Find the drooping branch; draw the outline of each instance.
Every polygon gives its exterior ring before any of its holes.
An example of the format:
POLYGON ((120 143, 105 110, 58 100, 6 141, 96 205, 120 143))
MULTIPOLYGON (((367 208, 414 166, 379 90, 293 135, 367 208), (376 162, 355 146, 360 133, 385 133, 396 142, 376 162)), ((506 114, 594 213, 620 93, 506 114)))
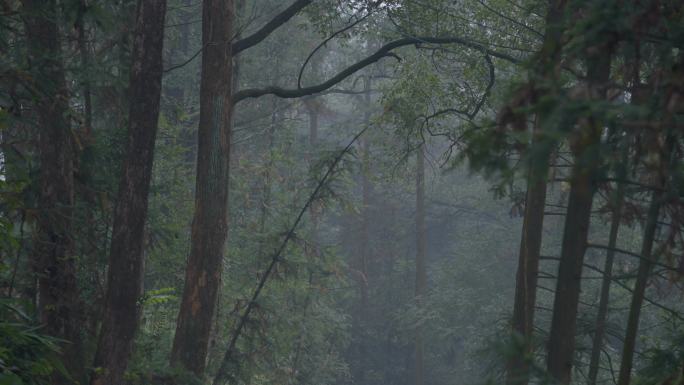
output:
POLYGON ((297 83, 297 87, 301 89, 301 85, 303 74, 308 64, 316 53, 330 41, 339 35, 347 31, 352 28, 361 23, 374 13, 370 10, 367 14, 350 24, 349 24, 333 33, 314 48, 307 57, 301 67, 298 76, 297 83))
POLYGON ((484 91, 481 97, 477 102, 473 111, 468 111, 467 109, 451 108, 446 108, 435 112, 430 115, 423 115, 419 117, 423 120, 422 127, 426 128, 431 135, 434 135, 429 129, 428 125, 430 120, 444 115, 455 114, 465 117, 468 121, 472 121, 477 115, 486 102, 488 97, 490 94, 496 80, 494 64, 489 56, 485 55, 485 60, 488 66, 488 82, 484 91))
POLYGON ((376 52, 342 70, 328 80, 313 86, 288 89, 273 86, 261 88, 247 89, 236 92, 233 96, 233 103, 236 104, 244 99, 260 97, 266 95, 272 95, 283 98, 295 98, 319 93, 328 89, 334 86, 360 70, 368 66, 377 62, 383 58, 390 56, 397 57, 391 52, 398 48, 411 45, 426 44, 455 44, 480 51, 486 55, 498 58, 516 64, 520 63, 519 59, 504 53, 491 50, 483 45, 463 38, 455 37, 407 37, 392 41, 379 48, 376 52))
POLYGON ((257 31, 251 35, 237 41, 232 44, 232 51, 233 55, 237 55, 238 53, 258 44, 266 38, 275 30, 287 22, 304 8, 313 2, 313 0, 296 0, 295 2, 274 17, 257 31))

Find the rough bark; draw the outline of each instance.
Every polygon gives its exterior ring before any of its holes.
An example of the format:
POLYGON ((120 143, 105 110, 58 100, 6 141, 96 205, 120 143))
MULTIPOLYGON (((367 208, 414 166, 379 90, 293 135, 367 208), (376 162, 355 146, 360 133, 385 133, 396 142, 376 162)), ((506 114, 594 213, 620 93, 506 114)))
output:
POLYGON ((200 88, 200 120, 198 134, 198 147, 195 210, 192 227, 191 248, 186 267, 185 282, 171 357, 171 363, 186 368, 201 377, 204 373, 222 268, 224 248, 227 235, 229 156, 231 125, 232 61, 231 44, 225 44, 232 39, 234 15, 234 5, 232 0, 204 0, 202 22, 202 70, 200 88))
POLYGON ((132 351, 135 334, 139 323, 140 309, 139 300, 142 292, 143 278, 145 226, 148 206, 148 196, 153 163, 154 148, 159 114, 161 90, 163 41, 166 0, 143 0, 138 5, 134 38, 130 78, 128 131, 125 156, 119 186, 118 199, 114 214, 103 322, 94 365, 97 369, 90 380, 92 385, 120 385, 132 351))
MULTIPOLYGON (((416 190, 416 269, 415 290, 416 304, 418 309, 422 309, 425 303, 425 298, 427 286, 426 255, 426 235, 425 212, 425 188, 424 143, 418 148, 417 155, 416 190)), ((425 385, 424 351, 424 331, 421 325, 416 328, 415 353, 415 385, 425 385)))
MULTIPOLYGON (((63 355, 66 366, 75 376, 78 371, 80 338, 78 309, 79 297, 74 256, 74 246, 72 230, 74 198, 74 166, 76 154, 69 116, 69 98, 62 59, 60 31, 56 22, 58 13, 56 0, 23 0, 23 8, 31 72, 36 92, 35 107, 39 130, 38 150, 40 162, 37 228, 33 262, 37 278, 38 312, 46 333, 68 341, 63 347, 63 355)), ((59 376, 54 382, 67 383, 68 379, 59 376)))

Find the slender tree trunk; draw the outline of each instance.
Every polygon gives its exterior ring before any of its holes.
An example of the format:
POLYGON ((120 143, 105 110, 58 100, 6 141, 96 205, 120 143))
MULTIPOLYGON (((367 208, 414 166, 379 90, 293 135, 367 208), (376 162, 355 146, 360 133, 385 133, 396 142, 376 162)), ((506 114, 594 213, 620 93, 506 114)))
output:
MULTIPOLYGON (((514 308, 512 324, 513 330, 523 338, 525 349, 523 353, 527 355, 532 354, 532 334, 533 330, 539 262, 542 240, 544 213, 546 198, 548 163, 548 157, 542 161, 546 165, 534 173, 531 168, 528 178, 528 188, 527 192, 516 282, 514 308)), ((527 384, 528 380, 529 362, 525 356, 516 356, 508 363, 507 384, 527 384)), ((533 141, 532 146, 536 145, 533 141)))
POLYGON ((232 104, 232 60, 231 43, 233 28, 234 12, 232 0, 203 0, 202 39, 204 49, 202 53, 202 70, 200 90, 200 120, 199 127, 195 210, 192 227, 191 250, 187 262, 183 294, 171 356, 171 365, 179 365, 200 376, 204 374, 217 295, 219 289, 225 243, 227 235, 229 156, 232 104))
MULTIPOLYGON (((48 334, 64 339, 70 342, 64 346, 64 360, 68 369, 75 370, 79 352, 72 347, 78 346, 80 341, 78 309, 79 296, 76 278, 72 221, 74 198, 74 165, 76 153, 69 120, 69 98, 62 59, 60 32, 57 24, 58 14, 56 0, 24 0, 23 5, 31 72, 38 94, 35 103, 40 135, 38 140, 40 165, 39 181, 40 191, 38 200, 39 214, 37 219, 36 240, 34 263, 38 285, 38 312, 48 334)), ((55 381, 66 384, 67 379, 59 377, 55 381)))
POLYGON ((162 69, 162 57, 166 0, 143 0, 138 4, 130 77, 130 102, 126 150, 119 187, 118 200, 114 214, 103 322, 95 359, 95 367, 99 368, 90 381, 92 385, 120 385, 131 355, 141 309, 139 303, 143 282, 145 224, 147 216, 149 189, 152 171, 154 149, 160 105, 162 69))
MULTIPOLYGON (((679 138, 669 125, 665 136, 665 149, 660 149, 660 170, 658 170, 656 186, 653 191, 645 224, 638 272, 632 296, 622 354, 621 365, 617 385, 629 385, 632 371, 634 350, 639 326, 641 308, 644 300, 646 288, 652 267, 658 257, 659 251, 654 256, 653 247, 655 241, 660 208, 665 198, 668 175, 676 165, 677 160, 675 151, 679 142, 679 138)), ((680 53, 677 64, 673 69, 666 94, 668 96, 662 105, 665 111, 665 121, 672 125, 673 111, 681 111, 684 106, 681 95, 683 94, 682 83, 684 76, 684 54, 680 53)), ((642 93, 639 97, 641 103, 651 96, 642 93)), ((656 133, 650 135, 660 135, 656 133)))
MULTIPOLYGON (((654 255, 653 251, 658 223, 660 209, 663 199, 663 189, 666 185, 665 175, 661 174, 656 187, 653 192, 646 219, 644 230, 644 234, 642 242, 641 254, 635 285, 632 296, 622 353, 621 365, 618 380, 618 385, 629 385, 631 377, 634 351, 639 324, 641 308, 644 300, 646 288, 653 264, 658 255, 654 255)), ((670 148, 665 155, 661 157, 661 163, 664 167, 671 166, 668 162, 667 158, 672 156, 673 147, 676 139, 668 138, 667 142, 670 148)))
POLYGON ((647 216, 644 232, 644 237, 642 242, 641 257, 638 270, 635 287, 633 292, 623 348, 621 364, 618 381, 618 385, 629 385, 631 376, 633 356, 639 322, 641 308, 644 298, 646 286, 653 262, 652 249, 654 243, 661 198, 663 193, 657 190, 653 192, 647 216))
MULTIPOLYGON (((320 112, 325 102, 320 98, 313 96, 306 98, 305 103, 309 118, 309 145, 306 157, 310 172, 314 171, 314 164, 316 151, 318 143, 319 125, 320 112)), ((311 239, 313 246, 312 255, 316 255, 318 249, 319 231, 320 213, 323 206, 318 202, 313 202, 310 209, 310 217, 312 225, 311 239)), ((320 76, 322 61, 322 57, 314 57, 311 63, 313 76, 317 81, 320 76)))
MULTIPOLYGON (((545 154, 541 160, 532 159, 529 165, 526 200, 517 272, 512 326, 513 332, 522 337, 524 345, 523 354, 511 358, 507 364, 506 381, 507 385, 526 385, 529 381, 529 357, 524 356, 532 354, 532 337, 536 299, 538 268, 543 235, 543 226, 549 163, 549 154, 545 154)), ((561 21, 565 5, 564 0, 549 0, 546 18, 546 29, 543 44, 533 76, 541 79, 540 83, 553 83, 557 81, 562 48, 559 43, 562 33, 561 21)), ((536 117, 531 147, 538 145, 538 138, 546 128, 546 116, 542 113, 536 117)))
MULTIPOLYGON (((551 326, 548 344, 547 370, 551 376, 562 384, 566 384, 570 382, 575 350, 575 335, 583 264, 590 221, 593 197, 596 186, 594 181, 597 164, 595 155, 599 144, 602 125, 595 117, 590 116, 579 122, 578 132, 573 133, 569 140, 574 159, 571 177, 571 186, 563 237, 561 255, 558 271, 551 326)), ((598 100, 605 98, 605 85, 609 79, 612 54, 609 41, 605 46, 597 46, 589 48, 587 80, 590 100, 598 100)))
MULTIPOLYGON (((310 173, 313 172, 315 159, 314 155, 318 144, 319 118, 319 111, 320 101, 311 98, 307 104, 307 109, 309 117, 309 146, 307 154, 307 161, 310 173)), ((311 205, 310 216, 312 227, 311 238, 313 246, 312 256, 317 254, 319 236, 318 232, 319 228, 321 205, 315 202, 311 205)))
MULTIPOLYGON (((366 375, 369 360, 366 333, 368 327, 369 311, 369 272, 370 250, 370 206, 371 184, 369 178, 370 166, 369 140, 367 134, 360 139, 362 168, 360 177, 362 198, 360 215, 359 246, 358 257, 356 263, 359 277, 357 283, 360 296, 357 305, 354 323, 356 327, 355 334, 358 339, 358 345, 357 360, 359 364, 356 372, 355 379, 359 384, 366 384, 366 375)), ((363 98, 364 106, 364 123, 367 127, 370 123, 371 109, 370 77, 365 82, 366 91, 363 98)))
POLYGON ((367 319, 368 313, 369 289, 369 270, 370 248, 370 236, 369 232, 370 222, 370 214, 369 210, 370 202, 371 184, 368 176, 369 170, 369 147, 368 138, 363 138, 361 142, 362 160, 363 163, 361 179, 362 185, 362 206, 360 236, 360 256, 359 264, 362 280, 360 288, 361 300, 360 318, 363 324, 367 319))
POLYGON ((548 346, 548 354, 547 367, 550 374, 562 384, 569 384, 574 357, 576 321, 580 290, 580 282, 589 226, 593 195, 595 187, 592 179, 591 170, 580 167, 574 167, 571 182, 571 187, 566 218, 554 303, 551 331, 548 346))
MULTIPOLYGON (((613 206, 610 231, 602 281, 596 324, 596 328, 594 333, 591 354, 588 376, 588 385, 595 385, 597 378, 601 353, 603 346, 603 341, 605 333, 606 321, 612 276, 616 243, 619 229, 622 217, 622 210, 624 202, 624 184, 618 181, 617 184, 613 206)), ((619 180, 624 177, 624 172, 623 175, 618 177, 619 180)), ((624 156, 623 162, 628 161, 624 156)))
MULTIPOLYGON (((361 301, 362 308, 361 317, 364 322, 367 317, 368 303, 368 268, 370 256, 370 237, 369 233, 370 219, 370 214, 369 209, 370 205, 371 183, 369 178, 370 168, 370 160, 369 139, 367 134, 361 139, 362 171, 361 175, 362 187, 362 209, 361 232, 360 242, 361 244, 361 273, 363 274, 365 282, 361 289, 361 301)), ((364 117, 364 123, 366 126, 370 125, 371 111, 371 80, 370 77, 366 80, 365 87, 364 102, 365 106, 364 117)))
POLYGON ((83 135, 89 144, 92 139, 92 90, 90 78, 90 50, 88 46, 86 32, 84 17, 88 5, 86 0, 80 0, 79 4, 80 8, 78 17, 76 21, 76 26, 78 50, 80 55, 81 75, 83 78, 81 82, 83 96, 84 110, 84 131, 83 135))
MULTIPOLYGON (((425 145, 421 144, 417 152, 416 193, 416 232, 417 238, 415 295, 418 309, 422 309, 425 304, 425 300, 427 285, 426 256, 426 235, 425 212, 425 182, 424 149, 425 145)), ((416 330, 415 351, 415 385, 425 385, 424 351, 424 331, 422 326, 418 326, 416 330)))
MULTIPOLYGON (((178 21, 181 25, 177 34, 178 40, 176 43, 167 49, 167 61, 173 63, 181 63, 187 60, 188 55, 190 55, 189 49, 190 43, 192 20, 193 15, 186 9, 192 7, 192 0, 182 0, 180 3, 182 8, 175 11, 179 14, 178 21)), ((179 113, 185 108, 185 86, 184 82, 176 81, 174 86, 170 86, 166 85, 163 89, 164 95, 170 98, 171 103, 167 103, 169 106, 162 106, 162 111, 165 112, 178 124, 183 123, 178 119, 179 113)), ((191 137, 183 137, 183 142, 193 143, 195 134, 191 137)), ((177 75, 173 72, 171 76, 177 75)))
MULTIPOLYGON (((616 175, 616 187, 613 195, 611 224, 605 261, 596 324, 596 328, 594 333, 587 381, 588 385, 596 385, 606 326, 606 320, 611 286, 615 252, 620 224, 622 219, 622 215, 625 197, 625 186, 624 181, 628 178, 629 143, 622 143, 622 149, 616 175)), ((640 88, 640 64, 639 43, 634 45, 637 53, 634 61, 631 97, 631 103, 635 105, 644 103, 643 93, 639 92, 640 88)), ((619 135, 613 133, 610 137, 616 137, 616 144, 620 145, 619 135)))

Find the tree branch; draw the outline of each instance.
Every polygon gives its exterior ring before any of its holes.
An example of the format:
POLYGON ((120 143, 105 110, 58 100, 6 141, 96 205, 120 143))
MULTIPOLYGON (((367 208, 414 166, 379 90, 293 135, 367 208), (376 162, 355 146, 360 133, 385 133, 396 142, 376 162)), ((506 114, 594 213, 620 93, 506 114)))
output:
POLYGON ((369 17, 374 12, 370 11, 367 14, 350 24, 337 31, 336 31, 314 48, 305 60, 300 69, 298 76, 297 83, 297 87, 301 89, 301 85, 303 74, 309 62, 319 49, 326 45, 330 41, 340 34, 343 33, 359 24, 369 17))
POLYGON ((261 277, 252 296, 238 322, 237 326, 232 333, 229 345, 225 352, 218 371, 213 381, 213 385, 225 385, 230 377, 229 368, 232 362, 237 342, 243 331, 251 312, 252 311, 261 292, 265 286, 276 265, 282 260, 283 254, 290 240, 295 236, 295 232, 304 215, 308 210, 311 205, 318 197, 320 191, 331 176, 339 163, 345 155, 349 153, 353 145, 366 131, 371 126, 367 126, 356 134, 343 150, 336 156, 323 177, 318 183, 316 187, 309 197, 297 216, 277 250, 271 256, 271 260, 269 265, 261 277))
POLYGON ((296 0, 293 4, 274 17, 260 29, 251 35, 235 42, 232 45, 232 54, 236 55, 240 52, 252 47, 258 44, 266 38, 275 30, 287 22, 304 8, 313 2, 313 0, 296 0))
POLYGON ((491 50, 485 46, 462 38, 454 37, 407 37, 389 42, 380 48, 373 54, 351 65, 338 73, 326 81, 313 86, 288 89, 273 86, 262 88, 247 89, 236 92, 233 96, 233 103, 236 104, 244 99, 255 98, 270 94, 283 98, 295 98, 319 93, 328 89, 339 83, 356 72, 388 56, 396 56, 391 52, 395 49, 409 45, 424 44, 457 44, 462 46, 480 51, 486 55, 495 57, 516 64, 520 63, 520 60, 507 54, 491 50))
MULTIPOLYGON (((243 51, 256 45, 262 41, 278 28, 287 22, 301 10, 314 1, 312 0, 298 0, 280 13, 275 16, 260 29, 251 35, 247 37, 231 43, 232 45, 232 55, 234 56, 243 51)), ((205 47, 204 45, 189 58, 180 64, 173 65, 163 70, 164 74, 185 66, 196 59, 202 52, 205 47)))

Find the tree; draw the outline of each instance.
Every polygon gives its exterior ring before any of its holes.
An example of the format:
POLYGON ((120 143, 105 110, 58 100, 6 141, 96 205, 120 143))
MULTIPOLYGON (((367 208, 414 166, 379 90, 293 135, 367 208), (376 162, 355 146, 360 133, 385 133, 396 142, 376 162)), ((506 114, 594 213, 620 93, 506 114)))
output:
MULTIPOLYGON (((537 283, 546 201, 547 183, 551 148, 545 142, 545 130, 550 129, 549 125, 554 124, 550 116, 552 112, 541 110, 536 117, 528 152, 532 153, 542 146, 547 146, 535 156, 528 154, 528 171, 524 215, 516 280, 512 325, 513 331, 521 337, 524 345, 522 355, 516 354, 507 364, 507 383, 526 385, 529 380, 529 357, 523 357, 532 353, 532 339, 536 301, 537 283)), ((549 1, 546 16, 546 30, 541 50, 535 59, 536 61, 531 81, 540 84, 534 93, 541 94, 548 92, 553 93, 557 91, 562 47, 559 42, 564 30, 562 25, 565 1, 549 1)), ((517 125, 526 125, 525 117, 518 117, 517 125)), ((527 131, 524 126, 517 129, 527 131)))
MULTIPOLYGON (((660 212, 665 200, 669 198, 667 191, 672 190, 668 185, 676 163, 676 147, 679 139, 668 126, 663 132, 648 133, 644 134, 664 137, 663 144, 651 150, 658 158, 655 180, 644 224, 644 231, 636 280, 631 300, 618 380, 618 385, 629 385, 632 373, 633 359, 637 335, 639 328, 641 308, 644 301, 646 288, 653 266, 656 262, 662 250, 653 250, 659 225, 660 212)), ((677 86, 678 80, 674 80, 669 86, 669 90, 660 95, 662 100, 659 106, 664 112, 664 119, 670 119, 672 111, 680 108, 681 101, 672 96, 678 94, 677 86)), ((681 66, 684 61, 684 55, 680 54, 679 63, 669 75, 674 79, 679 79, 683 76, 684 72, 681 66)), ((658 100, 657 95, 654 99, 658 100)))
MULTIPOLYGON (((57 3, 53 0, 24 0, 23 5, 23 15, 26 28, 31 72, 36 93, 34 97, 38 124, 40 131, 38 143, 40 166, 39 182, 40 188, 38 205, 40 211, 37 222, 37 242, 33 264, 38 278, 38 308, 41 322, 45 325, 48 334, 70 342, 64 347, 64 357, 73 374, 78 374, 76 363, 80 361, 79 308, 79 300, 74 257, 74 243, 72 237, 74 194, 74 165, 76 153, 70 118, 69 97, 62 57, 60 32, 57 21, 54 17, 57 13, 57 3)), ((59 381, 66 384, 66 379, 60 376, 59 381)))
POLYGON ((223 262, 223 250, 227 234, 227 211, 232 99, 232 45, 227 43, 231 41, 233 32, 234 6, 233 1, 205 0, 202 4, 202 67, 200 93, 200 120, 198 134, 198 147, 195 210, 192 227, 191 249, 186 268, 184 289, 171 356, 171 365, 179 365, 202 377, 205 368, 207 352, 223 262))
POLYGON ((628 322, 618 381, 618 385, 629 385, 632 368, 632 363, 641 307, 644 299, 645 288, 653 262, 653 246, 655 239, 657 224, 662 197, 662 192, 659 190, 655 190, 652 195, 644 228, 644 237, 642 242, 641 259, 639 265, 638 273, 630 307, 628 322))
MULTIPOLYGON (((425 144, 421 144, 418 148, 416 156, 417 161, 416 166, 416 264, 415 292, 416 305, 419 310, 423 309, 425 305, 427 293, 427 261, 426 246, 427 248, 425 217, 425 167, 424 162, 425 154, 424 152, 425 144)), ((416 329, 415 350, 415 385, 424 385, 426 380, 426 374, 424 361, 425 349, 425 344, 423 335, 424 331, 420 322, 416 329)))
POLYGON ((209 1, 203 2, 203 14, 202 81, 204 92, 200 91, 200 120, 195 209, 190 253, 186 266, 185 282, 171 357, 172 364, 182 366, 198 375, 203 375, 214 313, 216 297, 221 275, 221 266, 227 231, 227 215, 231 110, 235 104, 246 99, 272 95, 282 98, 297 98, 324 92, 360 70, 386 57, 391 56, 391 51, 398 48, 419 43, 446 44, 459 44, 506 60, 517 62, 511 56, 490 50, 478 43, 457 37, 438 38, 430 37, 413 37, 398 39, 382 46, 374 53, 350 65, 328 79, 312 86, 287 89, 275 86, 243 89, 232 93, 232 58, 239 53, 259 43, 310 4, 312 0, 296 0, 253 34, 226 46, 216 42, 231 41, 234 16, 232 3, 209 1))
POLYGON ((202 5, 202 74, 200 96, 200 111, 195 208, 192 229, 191 249, 186 266, 185 282, 171 357, 171 365, 180 365, 201 377, 205 369, 209 340, 221 275, 224 248, 227 234, 229 159, 232 108, 237 101, 233 94, 232 62, 233 56, 265 39, 270 33, 288 20, 312 1, 298 0, 253 34, 230 44, 223 44, 232 41, 234 17, 234 5, 232 1, 205 0, 202 5))
POLYGON ((136 0, 0 0, 0 247, 0 382, 34 385, 91 381, 97 384, 177 384, 200 381, 220 384, 449 384, 487 380, 509 384, 581 381, 588 368, 587 383, 609 381, 622 360, 622 383, 659 384, 678 381, 682 371, 684 306, 681 300, 684 239, 680 135, 682 115, 681 1, 620 2, 503 0, 288 0, 167 0, 166 15, 151 11, 159 2, 136 0), (425 170, 429 148, 434 170, 425 170))
POLYGON ((91 385, 113 385, 121 383, 133 348, 133 344, 139 321, 143 281, 145 248, 145 226, 147 215, 149 190, 160 106, 164 28, 166 0, 141 0, 138 6, 136 18, 130 80, 130 98, 126 152, 121 173, 117 205, 114 214, 112 237, 103 320, 95 360, 96 371, 91 378, 91 385))
POLYGON ((619 170, 616 174, 616 190, 613 195, 611 204, 612 206, 608 246, 603 271, 603 276, 600 291, 600 297, 596 320, 596 327, 594 331, 589 369, 588 374, 588 381, 590 385, 595 385, 597 380, 600 358, 603 347, 603 343, 606 326, 606 320, 610 295, 610 288, 613 277, 612 273, 614 262, 618 233, 620 227, 625 197, 624 183, 620 181, 625 179, 628 159, 627 155, 628 147, 624 144, 623 156, 621 157, 622 165, 618 166, 619 170))
MULTIPOLYGON (((552 321, 548 345, 547 369, 552 377, 564 385, 569 383, 574 359, 576 330, 581 280, 588 235, 599 160, 598 156, 601 130, 601 117, 587 113, 570 134, 569 145, 574 157, 570 180, 570 189, 554 300, 552 321)), ((608 40, 596 42, 593 47, 587 47, 587 97, 589 101, 598 101, 605 98, 612 57, 611 52, 613 41, 608 40)))

